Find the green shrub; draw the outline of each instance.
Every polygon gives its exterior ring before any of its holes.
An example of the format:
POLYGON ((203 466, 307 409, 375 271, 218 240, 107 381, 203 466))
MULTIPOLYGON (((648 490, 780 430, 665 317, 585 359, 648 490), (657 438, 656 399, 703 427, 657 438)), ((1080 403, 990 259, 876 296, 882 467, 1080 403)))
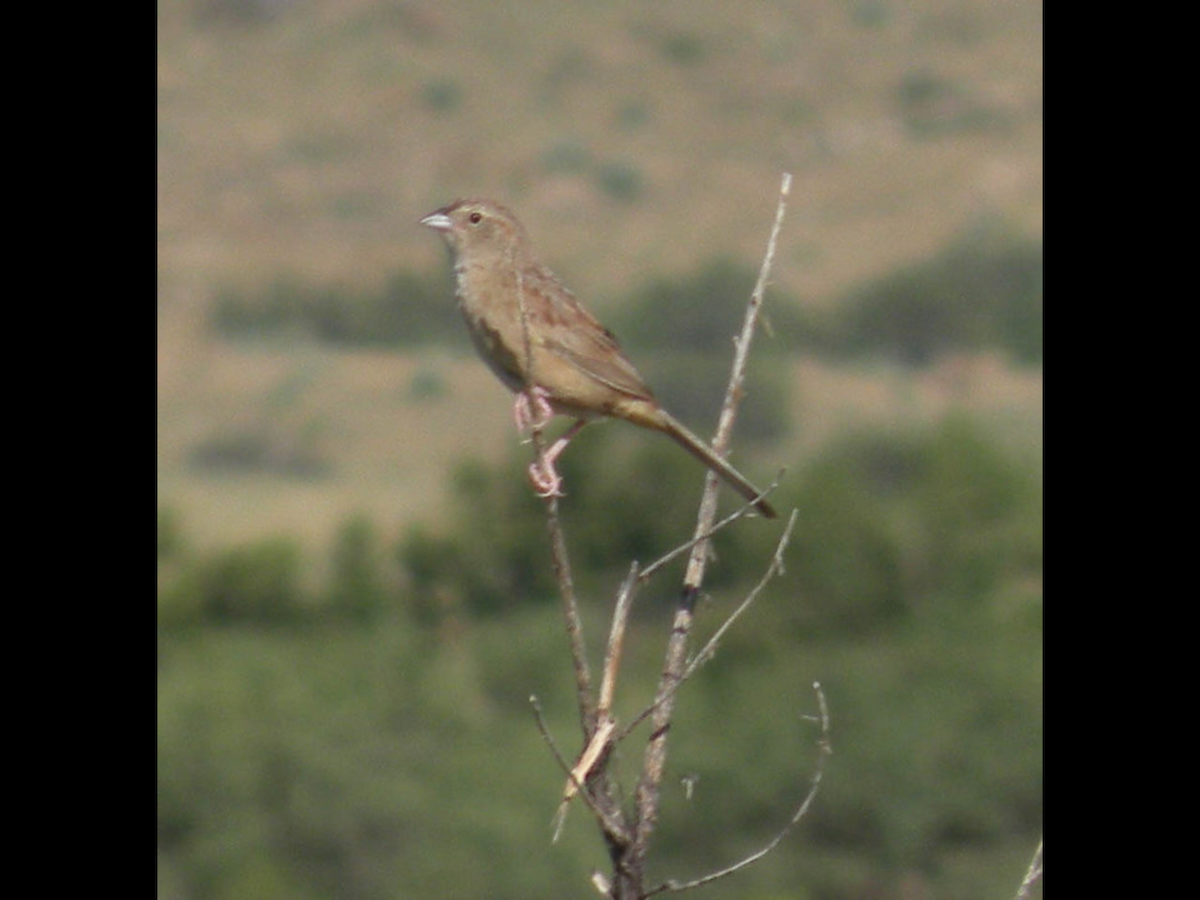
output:
POLYGON ((896 89, 895 100, 899 116, 911 135, 918 138, 928 138, 965 131, 992 128, 1005 125, 1005 116, 999 108, 988 105, 962 85, 927 70, 920 70, 906 74, 896 89))
POLYGON ((220 433, 199 441, 189 449, 187 457, 189 466, 211 472, 253 472, 300 479, 317 479, 329 475, 333 465, 321 449, 319 437, 320 423, 295 423, 285 420, 220 433))
POLYGON ((301 587, 301 554, 299 546, 293 539, 279 537, 265 539, 248 544, 218 551, 194 560, 178 589, 193 596, 191 604, 205 620, 214 623, 286 624, 300 621, 311 609, 301 587))
MULTIPOLYGON (((733 339, 740 333, 747 303, 757 280, 756 270, 724 258, 717 258, 707 263, 692 275, 682 279, 654 278, 625 302, 612 318, 614 329, 624 345, 636 350, 656 353, 668 349, 673 352, 693 351, 732 362, 733 339)), ((770 324, 773 336, 759 330, 754 347, 755 355, 793 349, 805 328, 795 312, 796 303, 786 294, 773 285, 769 290, 763 316, 770 324)))
POLYGON ((378 618, 385 606, 388 596, 382 570, 382 553, 374 524, 366 515, 355 515, 340 526, 334 539, 329 591, 329 606, 335 612, 355 620, 368 621, 378 618))
MULTIPOLYGON (((280 538, 192 557, 173 517, 160 510, 160 529, 183 576, 159 597, 203 627, 159 629, 159 876, 199 896, 236 896, 248 889, 279 897, 353 890, 357 897, 387 897, 400 877, 422 896, 443 885, 447 865, 470 870, 462 895, 549 896, 597 855, 594 824, 573 810, 561 844, 532 863, 521 852, 543 844, 563 780, 530 719, 527 697, 537 693, 560 740, 575 729, 568 653, 556 604, 543 515, 525 479, 527 446, 502 466, 465 465, 455 475, 454 499, 445 529, 413 528, 398 548, 417 629, 377 616, 387 606, 388 562, 369 519, 348 519, 332 542, 333 566, 320 608, 300 589, 297 546, 280 538), (301 620, 305 628, 261 628, 301 620), (480 865, 496 856, 521 863, 480 865), (372 627, 341 627, 348 617, 372 627)), ((825 896, 864 896, 868 884, 918 876, 935 890, 955 879, 966 886, 945 896, 975 896, 999 871, 1018 879, 1021 861, 999 866, 997 853, 1027 858, 1041 824, 1040 617, 999 615, 998 592, 1040 577, 1040 486, 963 418, 951 417, 931 428, 905 433, 848 435, 796 470, 790 498, 802 511, 783 579, 774 583, 680 696, 654 859, 663 872, 704 872, 765 842, 805 791, 816 739, 807 684, 820 679, 829 700, 836 752, 804 827, 739 883, 747 896, 773 896, 797 884, 825 896), (699 774, 695 799, 683 800, 679 778, 699 774)), ((646 563, 689 536, 703 469, 663 437, 614 423, 586 428, 561 461, 564 524, 585 617, 600 616, 632 557, 646 563)), ((756 519, 718 536, 696 636, 708 635, 761 572, 779 534, 778 524, 756 519)), ((667 622, 661 612, 682 562, 639 595, 622 665, 620 701, 641 708, 658 674, 667 622)), ((604 631, 588 629, 593 660, 604 631)))
POLYGON ((494 470, 475 462, 464 463, 454 472, 452 523, 438 533, 420 524, 411 528, 398 545, 398 557, 407 579, 413 609, 422 620, 430 623, 461 612, 495 614, 513 606, 552 600, 554 581, 549 569, 543 514, 523 472, 523 465, 516 461, 494 470))
POLYGON ((839 335, 832 342, 840 353, 864 354, 882 353, 909 364, 925 365, 942 353, 1000 347, 1021 363, 1042 363, 1043 258, 1041 244, 1016 238, 986 221, 966 234, 933 260, 907 266, 849 295, 839 303, 833 331, 839 335))
MULTIPOLYGON (((666 351, 647 356, 641 370, 659 402, 677 418, 706 439, 710 438, 718 422, 728 383, 732 354, 731 349, 724 358, 699 353, 666 351)), ((750 361, 743 384, 735 431, 735 443, 772 441, 783 437, 789 430, 790 381, 786 361, 777 356, 765 355, 750 361)))
POLYGON ((709 55, 710 50, 706 39, 697 34, 680 32, 664 33, 659 39, 659 51, 666 60, 682 66, 692 66, 702 63, 709 55))
POLYGON ((585 144, 578 140, 568 138, 557 141, 546 149, 542 155, 542 166, 547 173, 578 173, 585 170, 591 163, 591 156, 585 144))
POLYGON ((860 632, 878 629, 898 620, 908 610, 901 549, 887 526, 872 464, 879 462, 876 446, 849 443, 832 448, 801 473, 794 504, 801 512, 801 527, 790 556, 801 601, 792 608, 795 619, 809 634, 833 631, 860 632))
MULTIPOLYGON (((583 591, 612 584, 634 559, 646 564, 689 538, 706 469, 665 436, 616 422, 601 422, 584 429, 559 461, 565 495, 560 504, 572 553, 573 575, 583 591)), ((462 466, 455 476, 454 508, 451 524, 436 532, 425 526, 414 526, 400 542, 399 558, 408 578, 413 603, 425 621, 437 620, 456 610, 495 615, 517 606, 556 601, 557 589, 549 564, 544 509, 529 485, 526 468, 533 452, 526 446, 507 463, 492 469, 475 462, 462 466)), ((727 584, 730 570, 717 565, 710 583, 727 584)), ((729 509, 734 501, 726 490, 722 508, 729 509)))
POLYGON ((423 100, 427 108, 437 113, 449 113, 455 111, 461 106, 463 99, 463 90, 461 85, 453 79, 439 79, 430 82, 425 85, 422 92, 423 100))
POLYGON ((919 449, 921 467, 912 485, 912 517, 921 523, 913 532, 919 544, 911 570, 913 593, 919 596, 979 601, 991 598, 1003 584, 1041 575, 1041 507, 1039 486, 1029 474, 1017 468, 962 417, 951 416, 941 423, 919 449))
POLYGON ((600 188, 605 195, 617 200, 628 202, 638 199, 644 191, 644 179, 640 171, 631 164, 616 162, 601 164, 595 176, 600 188))
POLYGON ((287 335, 339 345, 416 347, 452 335, 457 337, 461 326, 457 315, 452 311, 445 272, 425 277, 405 271, 396 273, 376 292, 362 292, 335 285, 311 285, 283 276, 259 294, 247 294, 231 288, 220 291, 215 299, 210 319, 210 326, 222 336, 258 338, 287 335))
MULTIPOLYGON (((656 279, 637 292, 613 317, 614 330, 664 406, 700 434, 716 425, 735 352, 734 338, 740 333, 747 304, 757 279, 756 271, 724 259, 715 259, 684 280, 656 279)), ((779 437, 788 430, 789 383, 784 360, 814 334, 792 298, 773 287, 769 290, 747 371, 737 428, 738 440, 771 440, 779 437)))
POLYGON ((160 506, 157 511, 157 527, 156 531, 157 545, 157 558, 160 563, 172 559, 178 559, 185 547, 182 533, 181 516, 176 508, 160 506))
POLYGON ((925 614, 942 616, 995 599, 1011 586, 1041 579, 1041 493, 1034 477, 1008 458, 963 417, 951 416, 930 430, 908 435, 864 434, 840 439, 801 473, 794 504, 802 511, 802 526, 795 543, 795 568, 805 599, 796 609, 797 626, 819 632, 828 627, 856 632, 925 614))

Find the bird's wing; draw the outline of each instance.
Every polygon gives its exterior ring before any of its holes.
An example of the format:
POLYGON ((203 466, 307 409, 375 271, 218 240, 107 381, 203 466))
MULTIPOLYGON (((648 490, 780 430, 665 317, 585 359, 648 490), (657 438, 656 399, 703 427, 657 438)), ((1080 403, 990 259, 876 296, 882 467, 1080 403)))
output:
POLYGON ((575 299, 574 295, 546 269, 539 267, 534 277, 543 283, 530 285, 552 300, 545 317, 536 327, 541 339, 540 343, 549 351, 590 377, 633 398, 652 400, 653 395, 636 369, 623 352, 615 336, 575 299))

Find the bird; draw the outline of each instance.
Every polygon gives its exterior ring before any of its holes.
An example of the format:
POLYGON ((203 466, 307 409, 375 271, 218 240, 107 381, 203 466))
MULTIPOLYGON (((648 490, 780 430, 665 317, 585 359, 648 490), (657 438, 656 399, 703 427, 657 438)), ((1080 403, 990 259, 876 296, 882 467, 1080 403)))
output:
POLYGON ((449 249, 454 275, 456 303, 476 350, 498 378, 515 394, 514 413, 519 430, 542 426, 555 415, 574 417, 575 421, 530 467, 530 478, 541 495, 559 494, 561 480, 553 466, 568 444, 589 421, 606 416, 665 434, 720 477, 768 519, 778 515, 757 487, 660 405, 611 332, 577 300, 574 294, 535 256, 528 233, 517 217, 505 206, 488 199, 459 199, 422 217, 418 222, 438 233, 449 249))

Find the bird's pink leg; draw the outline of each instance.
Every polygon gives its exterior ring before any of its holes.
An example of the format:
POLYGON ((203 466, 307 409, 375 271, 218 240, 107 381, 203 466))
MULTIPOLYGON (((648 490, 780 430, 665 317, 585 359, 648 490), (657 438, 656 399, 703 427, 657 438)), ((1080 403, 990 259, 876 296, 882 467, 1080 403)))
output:
POLYGON ((540 459, 529 465, 529 479, 541 497, 562 496, 560 489, 562 480, 555 469, 555 462, 570 442, 586 424, 586 420, 579 419, 543 453, 540 459))
POLYGON ((534 428, 544 426, 553 416, 553 410, 548 399, 548 393, 541 386, 533 385, 526 391, 517 392, 514 404, 514 419, 518 430, 522 435, 534 428))

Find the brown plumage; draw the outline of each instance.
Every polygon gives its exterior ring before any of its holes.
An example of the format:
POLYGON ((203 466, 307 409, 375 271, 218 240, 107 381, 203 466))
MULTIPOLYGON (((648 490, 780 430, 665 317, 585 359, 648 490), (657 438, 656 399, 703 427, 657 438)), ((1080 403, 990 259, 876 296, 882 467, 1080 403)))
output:
POLYGON ((459 200, 422 218, 421 223, 441 233, 453 256, 457 303, 478 352, 502 381, 517 394, 518 425, 531 414, 525 392, 532 385, 534 415, 547 417, 552 413, 574 417, 578 422, 547 451, 544 468, 531 468, 535 483, 544 491, 554 491, 559 483, 552 463, 587 420, 605 415, 665 433, 717 474, 768 518, 777 514, 758 489, 657 403, 652 393, 611 334, 533 254, 526 231, 511 211, 489 200, 459 200))

